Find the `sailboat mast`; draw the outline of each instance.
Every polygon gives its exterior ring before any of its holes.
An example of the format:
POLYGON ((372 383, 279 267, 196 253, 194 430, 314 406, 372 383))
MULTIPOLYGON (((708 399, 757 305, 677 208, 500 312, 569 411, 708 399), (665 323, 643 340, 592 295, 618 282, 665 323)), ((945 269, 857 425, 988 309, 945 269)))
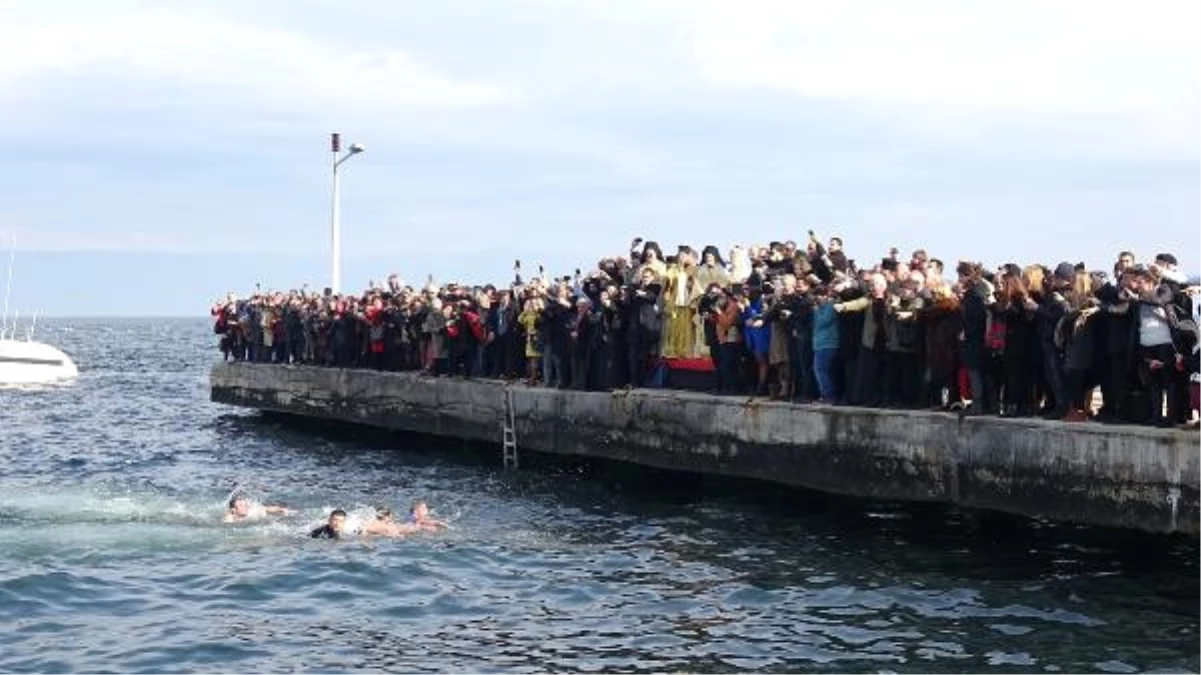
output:
MULTIPOLYGON (((2 320, 0 320, 0 339, 4 338, 7 325, 7 320, 12 283, 13 270, 15 262, 16 234, 12 234, 12 244, 10 250, 10 257, 4 301, 2 320)), ((15 322, 12 330, 15 332, 15 322)))

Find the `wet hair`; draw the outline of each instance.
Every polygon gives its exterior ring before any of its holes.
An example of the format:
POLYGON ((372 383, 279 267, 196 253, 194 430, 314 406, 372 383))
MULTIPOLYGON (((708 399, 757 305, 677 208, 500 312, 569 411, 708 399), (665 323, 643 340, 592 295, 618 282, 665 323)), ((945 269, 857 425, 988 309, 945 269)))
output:
POLYGON ((239 492, 231 496, 228 503, 228 508, 233 509, 237 501, 242 500, 247 500, 248 498, 246 494, 239 492))
POLYGON ((346 512, 342 509, 336 509, 331 512, 329 517, 332 518, 338 516, 346 517, 347 516, 346 512))
POLYGON ((385 520, 393 516, 393 512, 389 508, 385 507, 376 507, 376 516, 378 520, 385 520))

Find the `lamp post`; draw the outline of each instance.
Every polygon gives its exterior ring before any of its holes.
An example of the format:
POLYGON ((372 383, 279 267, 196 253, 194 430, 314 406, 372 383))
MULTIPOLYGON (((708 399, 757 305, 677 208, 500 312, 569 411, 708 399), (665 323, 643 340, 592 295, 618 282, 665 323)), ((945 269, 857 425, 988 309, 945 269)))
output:
POLYGON ((333 157, 332 170, 333 175, 332 198, 331 231, 331 292, 335 294, 340 293, 340 216, 339 201, 340 197, 339 176, 339 167, 350 158, 364 151, 365 147, 356 143, 351 143, 345 154, 339 157, 341 150, 341 139, 339 133, 331 133, 331 149, 333 157))

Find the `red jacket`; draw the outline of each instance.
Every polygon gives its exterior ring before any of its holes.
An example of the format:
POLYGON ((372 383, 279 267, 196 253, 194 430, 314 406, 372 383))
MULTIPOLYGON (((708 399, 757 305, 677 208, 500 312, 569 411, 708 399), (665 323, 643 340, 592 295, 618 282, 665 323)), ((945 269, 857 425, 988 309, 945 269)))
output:
POLYGON ((486 338, 486 332, 478 314, 472 311, 466 311, 463 316, 466 320, 471 331, 477 340, 481 343, 485 342, 486 338))

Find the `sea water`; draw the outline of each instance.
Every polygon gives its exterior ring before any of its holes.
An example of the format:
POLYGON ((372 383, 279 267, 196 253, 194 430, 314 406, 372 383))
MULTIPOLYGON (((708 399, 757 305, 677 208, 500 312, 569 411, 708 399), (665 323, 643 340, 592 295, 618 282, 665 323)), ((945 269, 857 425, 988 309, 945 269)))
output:
POLYGON ((547 462, 519 472, 501 471, 499 449, 471 450, 456 442, 302 424, 208 403, 207 372, 218 353, 206 320, 54 320, 40 325, 41 338, 65 349, 81 367, 72 386, 0 389, 0 671, 245 672, 267 671, 542 672, 656 671, 869 672, 1075 672, 1198 671, 1198 541, 965 512, 956 509, 840 499, 787 489, 612 466, 547 462), (412 499, 425 499, 453 529, 398 539, 311 540, 307 535, 336 507, 364 520, 380 505, 403 515, 412 499), (296 509, 295 515, 221 524, 225 503, 234 491, 296 509))

